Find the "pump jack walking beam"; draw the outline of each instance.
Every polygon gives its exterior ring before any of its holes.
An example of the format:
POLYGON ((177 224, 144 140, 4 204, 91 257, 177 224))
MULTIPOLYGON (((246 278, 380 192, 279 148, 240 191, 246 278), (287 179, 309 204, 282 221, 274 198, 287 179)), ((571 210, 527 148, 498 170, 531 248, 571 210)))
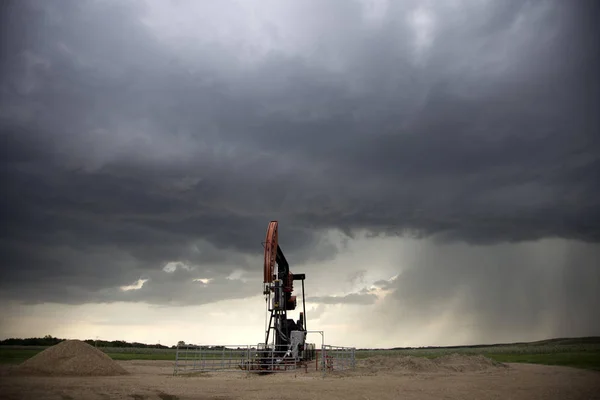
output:
POLYGON ((278 221, 271 221, 268 226, 266 234, 264 252, 264 265, 263 294, 267 296, 268 308, 270 312, 269 325, 265 334, 265 345, 269 345, 270 331, 274 331, 272 339, 275 351, 290 351, 296 355, 304 349, 306 332, 305 301, 304 286, 305 274, 295 274, 291 273, 289 264, 278 242, 278 221), (287 312, 295 310, 297 305, 296 296, 293 296, 293 281, 302 281, 302 295, 303 309, 297 322, 292 319, 288 319, 287 312))

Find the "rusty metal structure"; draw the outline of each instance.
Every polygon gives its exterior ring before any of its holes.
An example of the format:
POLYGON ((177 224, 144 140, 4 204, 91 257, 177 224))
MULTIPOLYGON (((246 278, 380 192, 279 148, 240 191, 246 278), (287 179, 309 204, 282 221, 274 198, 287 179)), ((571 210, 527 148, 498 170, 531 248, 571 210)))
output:
POLYGON ((267 371, 284 370, 301 366, 315 357, 315 349, 314 344, 306 344, 306 337, 307 333, 306 320, 304 286, 305 274, 295 274, 291 272, 289 264, 279 244, 278 221, 271 221, 268 226, 264 244, 263 293, 265 297, 268 323, 266 325, 265 340, 259 347, 252 363, 244 365, 244 369, 267 371), (300 281, 302 288, 302 309, 298 319, 289 318, 288 312, 296 310, 298 305, 297 296, 293 295, 295 281, 300 281))
POLYGON ((324 378, 327 372, 354 368, 356 348, 325 345, 323 330, 307 331, 304 284, 305 273, 295 274, 291 272, 289 264, 279 244, 278 221, 269 221, 264 244, 263 289, 266 304, 265 327, 265 341, 256 345, 218 345, 178 344, 177 348, 174 375, 196 372, 213 372, 242 371, 262 373, 283 372, 312 369, 313 362, 315 370, 321 370, 324 378), (296 321, 289 314, 298 308, 297 296, 294 295, 294 283, 300 281, 302 289, 302 308, 296 321), (317 350, 315 344, 305 342, 308 333, 321 335, 321 348, 317 350))

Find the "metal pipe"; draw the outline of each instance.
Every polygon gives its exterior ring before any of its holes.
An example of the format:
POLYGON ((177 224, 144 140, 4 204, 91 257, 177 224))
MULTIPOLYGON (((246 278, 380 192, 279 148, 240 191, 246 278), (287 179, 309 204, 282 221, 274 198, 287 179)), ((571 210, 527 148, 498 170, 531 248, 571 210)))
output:
POLYGON ((272 318, 273 320, 273 315, 272 312, 269 321, 269 327, 267 329, 266 334, 265 345, 268 345, 269 337, 271 328, 272 318))
POLYGON ((302 290, 303 308, 303 315, 304 331, 307 331, 306 324, 306 319, 305 302, 305 298, 304 283, 304 279, 302 279, 302 290))

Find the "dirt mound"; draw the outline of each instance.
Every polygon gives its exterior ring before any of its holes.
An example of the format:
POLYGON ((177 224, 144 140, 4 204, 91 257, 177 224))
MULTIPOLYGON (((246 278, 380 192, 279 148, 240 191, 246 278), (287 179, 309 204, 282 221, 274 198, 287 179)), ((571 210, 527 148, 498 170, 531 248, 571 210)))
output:
POLYGON ((440 368, 429 359, 423 357, 403 356, 374 356, 363 360, 358 366, 361 367, 366 368, 374 372, 376 371, 395 370, 401 370, 409 372, 427 372, 436 371, 440 368))
POLYGON ((420 373, 451 372, 470 372, 483 371, 496 368, 505 368, 505 365, 480 355, 468 356, 469 355, 452 354, 433 359, 429 359, 424 357, 404 356, 375 356, 357 361, 357 367, 356 372, 375 374, 382 372, 397 372, 405 374, 420 373))
POLYGON ((41 352, 19 365, 14 371, 15 374, 22 375, 70 376, 107 376, 122 375, 129 374, 126 370, 104 353, 96 348, 84 342, 77 340, 66 340, 41 352))
POLYGON ((493 360, 481 355, 462 355, 455 353, 453 354, 442 356, 432 360, 437 365, 444 369, 460 372, 466 372, 483 371, 495 368, 506 368, 506 365, 493 360))

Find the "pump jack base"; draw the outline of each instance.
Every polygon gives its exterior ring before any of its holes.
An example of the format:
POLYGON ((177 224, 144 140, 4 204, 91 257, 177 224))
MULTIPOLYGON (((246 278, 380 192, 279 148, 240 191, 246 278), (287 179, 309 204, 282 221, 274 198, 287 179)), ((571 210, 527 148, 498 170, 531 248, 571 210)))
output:
POLYGON ((308 364, 303 361, 296 363, 283 363, 275 365, 268 365, 262 364, 255 362, 250 362, 246 361, 239 364, 239 368, 246 371, 256 373, 260 375, 264 375, 271 374, 277 372, 282 372, 294 370, 303 369, 307 370, 308 364))

